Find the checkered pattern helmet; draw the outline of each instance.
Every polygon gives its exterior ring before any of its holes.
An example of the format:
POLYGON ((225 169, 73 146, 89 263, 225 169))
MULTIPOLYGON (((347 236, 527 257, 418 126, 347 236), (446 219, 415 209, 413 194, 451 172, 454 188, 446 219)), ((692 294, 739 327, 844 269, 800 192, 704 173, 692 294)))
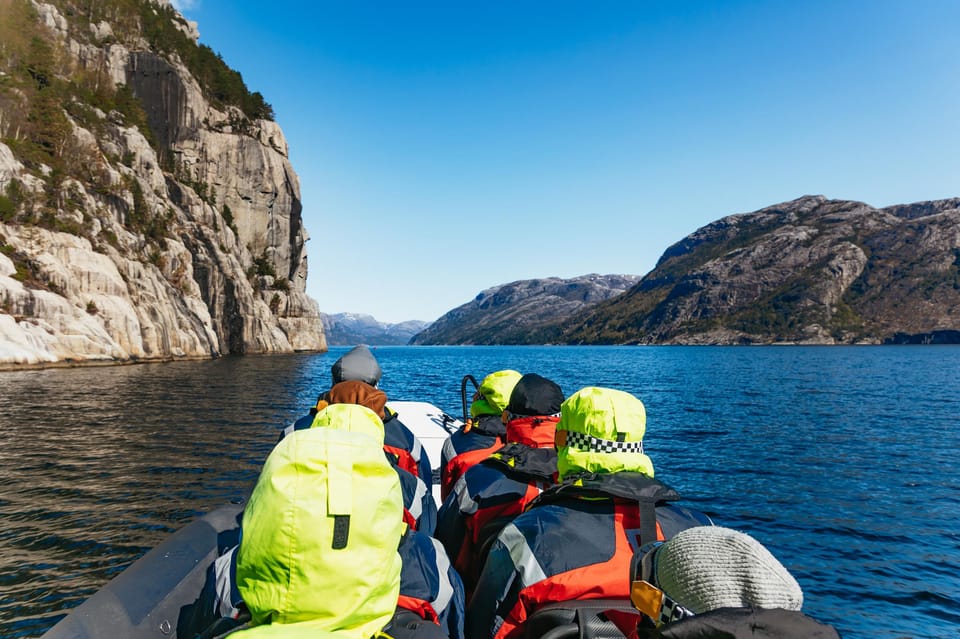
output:
POLYGON ((653 478, 654 472, 652 461, 644 454, 642 442, 645 433, 646 419, 644 404, 631 394, 617 390, 595 387, 587 387, 575 393, 565 400, 561 406, 561 417, 557 427, 558 470, 560 479, 577 472, 610 473, 624 471, 641 472, 653 478))

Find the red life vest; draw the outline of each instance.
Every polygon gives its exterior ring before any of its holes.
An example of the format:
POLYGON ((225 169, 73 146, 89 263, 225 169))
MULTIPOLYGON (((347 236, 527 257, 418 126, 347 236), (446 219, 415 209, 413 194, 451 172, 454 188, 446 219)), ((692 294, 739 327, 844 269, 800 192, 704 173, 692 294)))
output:
MULTIPOLYGON (((617 501, 613 518, 616 531, 614 536, 615 544, 607 561, 592 564, 548 576, 543 580, 521 589, 516 602, 507 614, 503 623, 493 639, 514 639, 523 636, 523 625, 531 613, 544 603, 574 600, 597 599, 630 599, 630 580, 624 576, 629 575, 631 561, 636 548, 631 543, 627 531, 640 529, 640 515, 635 503, 617 501)), ((664 539, 661 527, 657 523, 657 540, 664 539)))
POLYGON ((506 426, 506 442, 511 443, 518 443, 533 448, 554 448, 556 426, 559 421, 559 415, 552 416, 527 416, 511 419, 506 426))
POLYGON ((503 528, 491 547, 471 600, 468 636, 489 636, 493 639, 519 639, 529 615, 546 603, 583 599, 619 599, 630 601, 630 566, 633 555, 644 543, 667 538, 686 528, 713 523, 705 514, 669 503, 679 499, 679 492, 641 473, 623 471, 609 474, 585 474, 571 477, 543 492, 524 512, 503 528))

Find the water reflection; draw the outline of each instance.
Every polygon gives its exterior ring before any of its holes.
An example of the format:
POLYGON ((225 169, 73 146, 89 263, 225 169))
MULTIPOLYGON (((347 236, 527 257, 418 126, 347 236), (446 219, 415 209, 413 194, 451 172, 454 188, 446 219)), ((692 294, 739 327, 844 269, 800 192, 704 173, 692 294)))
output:
MULTIPOLYGON (((755 534, 788 566, 805 590, 805 609, 826 622, 837 624, 845 637, 955 636, 960 606, 960 578, 952 568, 960 562, 960 536, 956 535, 960 488, 953 460, 960 441, 959 349, 946 347, 848 348, 765 348, 383 347, 375 350, 384 372, 381 386, 392 399, 425 399, 460 417, 460 376, 509 368, 548 375, 569 394, 586 385, 612 386, 639 395, 648 409, 648 428, 644 443, 660 477, 719 523, 755 534)), ((204 512, 247 493, 281 428, 304 411, 330 380, 330 366, 344 348, 327 354, 228 358, 207 362, 9 372, 0 375, 0 637, 36 636, 175 529, 204 512)))
POLYGON ((0 408, 0 618, 15 620, 11 629, 0 624, 0 636, 37 636, 51 624, 48 617, 80 603, 112 576, 187 521, 246 492, 276 438, 277 428, 289 422, 303 402, 297 395, 307 387, 316 356, 291 355, 220 359, 216 361, 28 371, 4 373, 0 408))

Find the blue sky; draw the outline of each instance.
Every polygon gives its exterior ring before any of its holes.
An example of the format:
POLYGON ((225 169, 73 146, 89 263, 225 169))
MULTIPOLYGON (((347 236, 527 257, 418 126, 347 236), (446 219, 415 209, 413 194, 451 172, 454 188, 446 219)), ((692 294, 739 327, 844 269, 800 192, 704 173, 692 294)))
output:
POLYGON ((710 221, 810 194, 863 201, 876 206, 960 196, 960 3, 946 0, 758 2, 724 1, 461 1, 431 2, 183 0, 173 3, 199 27, 200 37, 272 104, 289 143, 292 165, 300 177, 309 254, 308 291, 325 313, 362 312, 383 321, 433 320, 489 287, 521 279, 601 273, 647 274, 667 247, 710 221))

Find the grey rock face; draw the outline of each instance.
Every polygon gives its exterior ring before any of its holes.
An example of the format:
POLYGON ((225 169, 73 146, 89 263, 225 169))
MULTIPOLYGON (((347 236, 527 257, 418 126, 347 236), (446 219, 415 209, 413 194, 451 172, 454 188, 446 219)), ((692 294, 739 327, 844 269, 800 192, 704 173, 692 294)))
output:
POLYGON ((900 336, 958 329, 960 322, 960 198, 877 209, 859 202, 829 200, 821 196, 809 196, 752 213, 726 217, 700 229, 668 249, 651 272, 625 295, 597 306, 564 327, 561 340, 576 343, 715 344, 758 343, 880 343, 900 336))
MULTIPOLYGON (((274 121, 247 119, 237 107, 214 108, 176 54, 161 55, 148 49, 145 41, 116 41, 110 23, 91 25, 82 38, 53 4, 32 2, 51 35, 51 43, 78 69, 101 73, 115 83, 126 84, 143 103, 155 145, 149 144, 144 131, 126 124, 120 115, 91 109, 93 123, 63 111, 73 131, 70 143, 97 178, 97 186, 68 176, 59 186, 54 214, 58 226, 76 230, 67 232, 11 221, 0 226, 0 366, 67 362, 156 360, 209 357, 227 354, 326 350, 318 304, 306 295, 307 259, 298 179, 288 159, 286 139, 274 121)), ((44 172, 26 168, 7 145, 0 144, 0 194, 14 182, 26 207, 51 197, 44 172)), ((184 20, 187 35, 196 31, 184 20)))
POLYGON ((571 279, 551 278, 518 281, 484 290, 473 300, 447 313, 411 340, 411 344, 524 344, 551 343, 555 341, 561 324, 579 311, 621 294, 639 281, 639 275, 603 275, 591 274, 571 279))

